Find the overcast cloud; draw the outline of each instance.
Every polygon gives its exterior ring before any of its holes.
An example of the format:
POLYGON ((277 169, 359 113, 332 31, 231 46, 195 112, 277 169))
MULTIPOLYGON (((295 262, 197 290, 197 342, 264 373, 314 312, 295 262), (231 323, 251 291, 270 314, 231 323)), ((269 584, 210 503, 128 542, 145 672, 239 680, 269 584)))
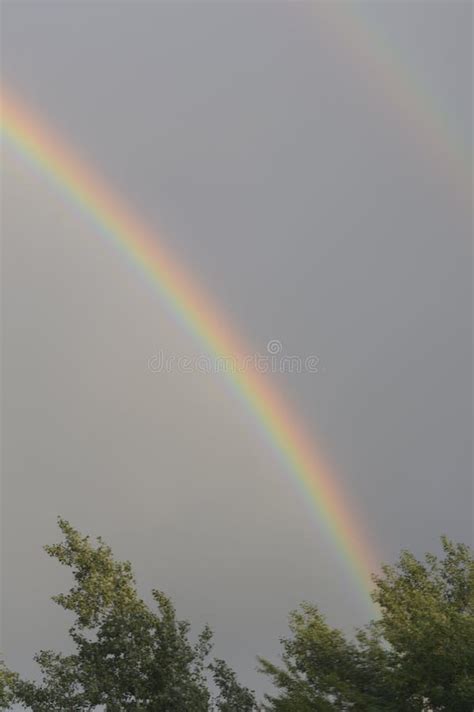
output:
MULTIPOLYGON (((286 354, 319 358, 318 373, 273 375, 334 467, 383 560, 392 561, 403 546, 420 553, 437 548, 440 534, 472 542, 471 375, 471 218, 457 180, 443 155, 449 140, 470 155, 472 6, 469 2, 340 3, 344 23, 332 22, 327 3, 47 2, 2 2, 2 77, 25 102, 38 110, 108 179, 203 284, 256 351, 264 352, 268 340, 279 339, 286 354), (413 117, 415 102, 408 83, 396 109, 388 97, 395 85, 380 80, 374 46, 386 46, 412 82, 429 97, 428 124, 447 123, 431 148, 413 117), (361 26, 377 39, 359 62, 347 47, 361 26)), ((198 355, 199 347, 166 310, 145 280, 36 174, 7 148, 3 150, 2 215, 3 255, 3 649, 12 668, 34 675, 33 651, 63 645, 67 623, 48 598, 69 580, 41 551, 41 545, 57 538, 55 519, 59 513, 83 531, 105 537, 118 556, 132 559, 143 592, 155 585, 169 593, 196 630, 207 621, 216 632, 216 652, 237 668, 244 682, 261 691, 263 684, 255 672, 255 655, 275 656, 288 611, 304 599, 317 602, 333 623, 347 628, 367 621, 367 608, 335 549, 249 416, 218 375, 150 371, 148 361, 156 353, 198 355)))

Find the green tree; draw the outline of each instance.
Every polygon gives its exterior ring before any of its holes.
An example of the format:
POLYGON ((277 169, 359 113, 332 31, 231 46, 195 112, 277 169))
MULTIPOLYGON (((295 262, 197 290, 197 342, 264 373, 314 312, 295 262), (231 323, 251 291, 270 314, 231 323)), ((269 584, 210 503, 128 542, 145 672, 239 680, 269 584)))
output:
POLYGON ((354 641, 347 640, 341 632, 329 627, 316 607, 306 604, 290 616, 291 637, 282 640, 282 666, 277 666, 264 659, 260 660, 261 670, 271 678, 280 694, 268 696, 264 709, 274 712, 307 712, 331 710, 413 712, 472 712, 474 708, 474 562, 472 549, 442 538, 443 558, 428 554, 422 562, 408 552, 403 552, 396 567, 384 566, 381 575, 374 578, 375 587, 373 598, 380 608, 380 618, 358 632, 354 641))
POLYGON ((7 669, 3 662, 0 659, 0 709, 9 710, 14 701, 14 689, 18 679, 17 676, 7 669))
MULTIPOLYGON (((422 562, 408 552, 403 552, 396 566, 383 566, 381 575, 375 577, 373 598, 380 608, 380 618, 357 632, 353 641, 328 625, 315 605, 304 604, 290 616, 291 637, 283 639, 282 666, 260 659, 261 670, 273 681, 277 693, 267 696, 263 709, 273 712, 323 712, 334 710, 361 712, 472 712, 474 708, 474 557, 469 547, 442 539, 443 557, 428 554, 422 562)), ((235 674, 223 660, 211 659, 212 635, 206 627, 193 645, 189 640, 189 623, 177 619, 171 600, 159 591, 152 591, 153 605, 149 607, 138 595, 129 562, 115 562, 110 549, 100 539, 94 544, 64 521, 59 521, 64 541, 45 549, 50 555, 71 569, 75 583, 69 591, 53 599, 75 617, 69 632, 76 649, 70 656, 42 650, 36 657, 43 675, 40 684, 27 681, 8 671, 0 660, 0 709, 9 709, 14 701, 35 712, 82 712, 102 709, 108 712, 251 712, 258 709, 253 693, 240 685, 235 674)))
POLYGON ((223 661, 209 661, 212 634, 208 628, 203 629, 194 645, 188 640, 189 624, 178 619, 170 599, 158 590, 152 592, 154 606, 150 607, 138 596, 130 563, 114 561, 110 548, 100 539, 95 545, 64 520, 58 520, 64 539, 60 544, 45 547, 47 553, 72 570, 74 584, 68 593, 56 596, 53 600, 74 615, 74 623, 69 632, 76 650, 70 656, 43 650, 36 656, 42 675, 41 683, 19 680, 14 677, 5 678, 4 699, 9 691, 22 706, 35 712, 78 712, 101 709, 111 712, 208 712, 215 709, 224 712, 250 712, 256 707, 253 694, 238 684, 235 674, 223 661), (217 696, 209 691, 209 676, 213 676, 217 696))

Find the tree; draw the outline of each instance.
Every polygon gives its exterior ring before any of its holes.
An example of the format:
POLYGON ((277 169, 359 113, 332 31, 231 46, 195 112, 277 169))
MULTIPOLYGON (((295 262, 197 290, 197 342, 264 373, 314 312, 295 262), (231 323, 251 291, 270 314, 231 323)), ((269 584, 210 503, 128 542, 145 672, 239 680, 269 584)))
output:
POLYGON ((224 712, 250 712, 256 707, 253 693, 238 684, 235 673, 222 661, 209 662, 212 634, 206 626, 194 645, 188 640, 189 623, 178 620, 170 599, 158 590, 152 592, 154 606, 148 606, 138 595, 130 563, 115 561, 109 547, 99 538, 95 546, 88 537, 83 537, 66 520, 58 520, 64 539, 60 544, 45 547, 47 553, 72 570, 75 585, 67 593, 53 597, 57 604, 74 615, 74 623, 69 632, 76 650, 70 656, 43 650, 35 658, 41 668, 42 680, 40 684, 11 677, 5 679, 5 696, 9 689, 22 706, 35 712, 78 712, 101 709, 111 712, 208 712, 215 709, 224 712), (213 676, 218 693, 216 698, 209 690, 209 676, 213 676))
MULTIPOLYGON (((351 641, 327 623, 316 606, 306 603, 290 615, 290 637, 282 639, 282 665, 260 659, 261 671, 271 678, 277 692, 267 696, 262 709, 272 712, 472 712, 474 708, 474 558, 471 548, 442 539, 443 557, 427 554, 422 562, 405 550, 395 566, 382 566, 382 573, 374 578, 373 598, 380 608, 380 617, 358 632, 351 641)), ((58 520, 64 541, 45 548, 49 555, 71 569, 75 585, 67 592, 53 599, 75 618, 69 632, 75 648, 70 656, 44 650, 36 656, 43 677, 40 683, 29 682, 8 671, 0 660, 0 709, 10 709, 14 701, 35 712, 214 712, 255 712, 258 708, 253 693, 239 684, 236 675, 222 659, 211 660, 212 634, 206 626, 193 645, 189 638, 189 623, 178 619, 170 598, 154 589, 151 607, 139 597, 129 562, 117 562, 101 538, 94 544, 63 520, 58 520)))
POLYGON ((13 691, 18 679, 16 675, 7 669, 3 661, 0 660, 0 709, 9 710, 14 701, 14 693, 13 691))
POLYGON ((384 566, 381 575, 374 578, 375 587, 373 598, 380 608, 380 618, 358 632, 354 641, 348 641, 341 632, 329 627, 316 607, 306 603, 290 616, 291 637, 282 640, 284 665, 280 667, 264 659, 260 660, 261 670, 270 677, 280 694, 268 697, 264 709, 274 712, 307 712, 333 710, 411 712, 471 712, 474 708, 474 554, 466 545, 454 544, 443 537, 443 558, 428 554, 423 562, 407 551, 403 552, 396 567, 384 566))

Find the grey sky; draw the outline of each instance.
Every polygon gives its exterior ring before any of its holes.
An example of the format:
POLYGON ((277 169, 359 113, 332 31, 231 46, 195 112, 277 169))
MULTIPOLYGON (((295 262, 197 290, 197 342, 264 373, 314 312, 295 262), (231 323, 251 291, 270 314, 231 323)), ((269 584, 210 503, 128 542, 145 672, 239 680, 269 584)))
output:
MULTIPOLYGON (((421 552, 436 548, 439 534, 472 541, 471 380, 471 221, 442 160, 424 144, 410 117, 410 94, 399 112, 394 111, 369 63, 357 62, 347 49, 347 36, 328 22, 329 5, 318 3, 39 2, 2 2, 2 77, 89 158, 202 282, 256 350, 263 351, 269 339, 280 339, 287 354, 319 356, 320 372, 275 377, 334 466, 384 559, 393 560, 402 546, 421 552)), ((333 623, 346 627, 365 622, 367 612, 332 544, 307 514, 298 492, 222 379, 196 374, 152 374, 146 364, 155 352, 194 354, 198 350, 139 275, 27 167, 4 150, 2 191, 4 408, 3 415, 3 648, 12 667, 33 675, 32 653, 41 647, 62 645, 67 622, 47 599, 69 580, 41 553, 40 544, 56 540, 55 518, 60 513, 85 532, 104 535, 119 556, 133 560, 143 590, 157 585, 175 597, 179 613, 197 628, 207 621, 216 631, 216 652, 236 667, 247 684, 263 689, 254 671, 256 654, 274 655, 290 609, 303 599, 317 601, 333 623)), ((359 21, 382 39, 448 122, 455 141, 470 151, 472 8, 469 2, 379 2, 341 6, 346 28, 359 21)))

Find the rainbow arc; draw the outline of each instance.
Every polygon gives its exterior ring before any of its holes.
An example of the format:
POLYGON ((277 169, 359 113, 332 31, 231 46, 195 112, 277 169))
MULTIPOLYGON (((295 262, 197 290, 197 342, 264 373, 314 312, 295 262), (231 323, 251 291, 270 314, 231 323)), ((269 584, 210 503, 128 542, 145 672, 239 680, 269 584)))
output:
MULTIPOLYGON (((155 233, 127 208, 126 204, 51 128, 4 87, 2 93, 1 133, 7 145, 30 162, 94 223, 98 236, 105 237, 148 278, 173 314, 213 358, 242 363, 250 352, 224 315, 187 270, 175 260, 155 233)), ((268 377, 247 362, 246 368, 229 370, 224 376, 263 432, 317 521, 329 536, 366 600, 371 586, 371 573, 375 570, 377 559, 336 477, 315 446, 304 426, 268 377)))

